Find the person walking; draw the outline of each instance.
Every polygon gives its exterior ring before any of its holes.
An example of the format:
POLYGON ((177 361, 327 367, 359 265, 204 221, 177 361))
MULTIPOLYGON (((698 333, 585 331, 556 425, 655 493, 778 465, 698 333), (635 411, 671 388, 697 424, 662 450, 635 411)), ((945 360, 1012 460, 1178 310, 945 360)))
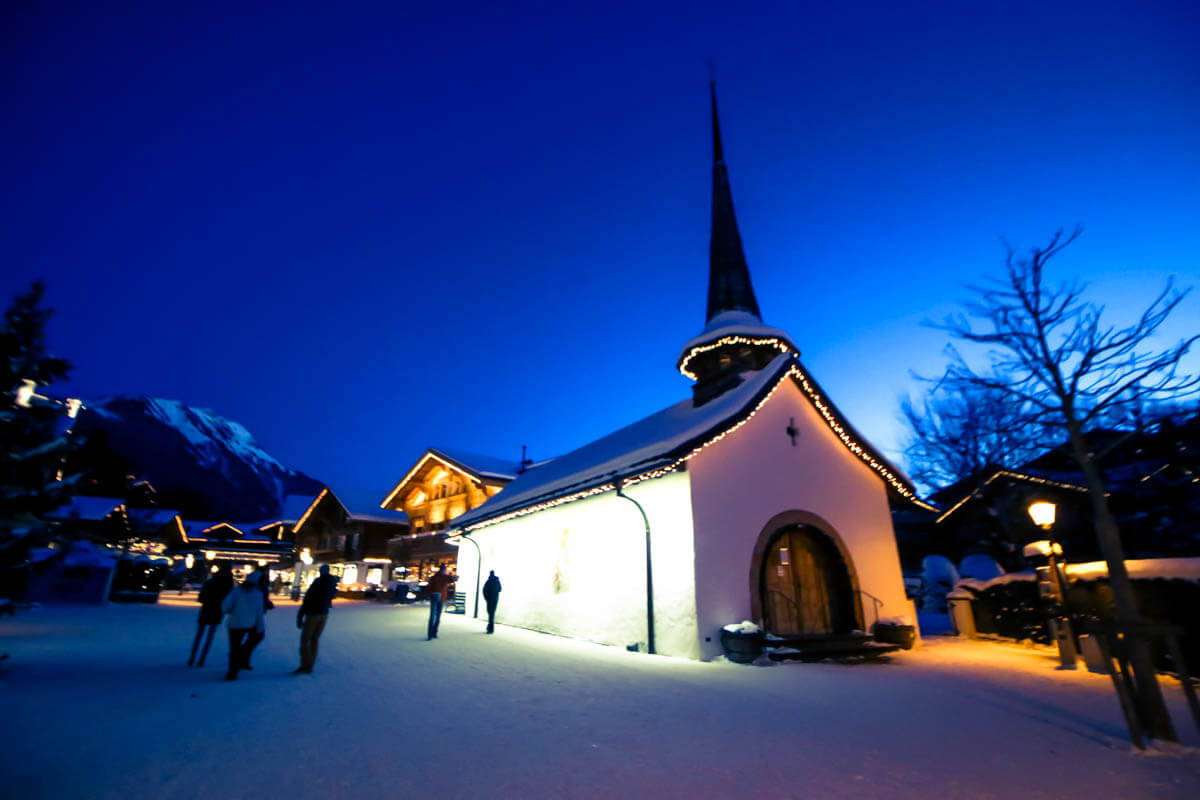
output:
POLYGON ((300 645, 300 666, 293 674, 307 674, 312 672, 317 655, 319 639, 324 629, 336 590, 338 579, 330 574, 329 565, 322 565, 319 570, 319 577, 315 579, 306 592, 297 617, 297 627, 301 630, 300 645))
POLYGON ((265 616, 263 596, 258 586, 259 573, 253 571, 243 582, 231 590, 223 601, 222 609, 226 617, 230 643, 229 656, 229 668, 224 680, 230 681, 236 680, 238 671, 245 664, 247 656, 246 643, 253 632, 265 632, 265 616))
POLYGON ((230 563, 223 563, 215 574, 211 575, 204 583, 199 593, 198 600, 201 604, 196 633, 187 663, 189 667, 203 667, 216 630, 223 618, 222 605, 225 598, 232 589, 234 584, 230 563))
POLYGON ((486 632, 488 635, 494 633, 494 627, 495 613, 497 608, 499 596, 502 588, 501 583, 494 570, 490 570, 488 579, 485 582, 482 591, 483 596, 485 600, 488 617, 488 621, 486 632))
MULTIPOLYGON (((253 573, 258 576, 256 584, 262 595, 264 612, 272 610, 275 606, 269 595, 269 575, 266 569, 260 566, 253 573)), ((244 648, 244 657, 241 669, 252 670, 250 659, 252 653, 265 637, 265 623, 263 629, 252 631, 244 648)))
POLYGON ((429 580, 427 588, 430 602, 430 613, 427 634, 427 641, 437 638, 440 619, 445 601, 450 597, 450 588, 456 579, 448 573, 444 564, 439 567, 438 572, 429 580))

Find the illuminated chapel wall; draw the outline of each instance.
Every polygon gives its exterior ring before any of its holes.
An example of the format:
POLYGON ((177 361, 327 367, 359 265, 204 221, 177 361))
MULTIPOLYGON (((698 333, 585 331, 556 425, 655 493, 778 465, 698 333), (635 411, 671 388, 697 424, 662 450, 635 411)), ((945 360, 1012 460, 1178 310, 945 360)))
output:
MULTIPOLYGON (((882 617, 907 615, 911 610, 905 594, 884 482, 856 457, 849 453, 789 378, 748 423, 690 460, 695 530, 697 613, 703 659, 720 655, 719 630, 725 624, 751 619, 750 572, 752 553, 759 535, 770 519, 781 512, 796 510, 815 514, 833 526, 850 553, 859 587, 884 601, 878 613, 882 617), (795 447, 785 431, 793 418, 798 431, 795 447)), ((867 626, 874 620, 874 605, 866 599, 864 611, 867 626)))
MULTIPOLYGON (((645 527, 635 505, 608 493, 480 529, 471 535, 481 545, 481 581, 494 569, 502 583, 497 622, 618 646, 646 642, 645 527)), ((677 473, 631 487, 625 492, 643 504, 651 523, 655 597, 656 649, 660 654, 699 658, 696 629, 690 488, 687 473, 677 473)), ((459 591, 467 592, 469 613, 474 610, 476 549, 465 541, 459 548, 459 591)))

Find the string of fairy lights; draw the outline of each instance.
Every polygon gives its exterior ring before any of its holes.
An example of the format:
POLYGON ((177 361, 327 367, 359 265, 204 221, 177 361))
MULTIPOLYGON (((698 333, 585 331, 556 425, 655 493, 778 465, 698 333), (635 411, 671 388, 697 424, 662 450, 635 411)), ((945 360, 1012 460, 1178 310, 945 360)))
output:
MULTIPOLYGON (((1081 492, 1088 491, 1085 487, 1052 480, 1024 473, 1020 473, 1008 470, 998 470, 984 481, 983 486, 987 486, 1000 477, 1006 477, 1050 487, 1081 492)), ((940 523, 952 514, 974 496, 975 492, 971 491, 937 518, 934 523, 940 523)))
POLYGON ((693 347, 682 359, 679 366, 679 371, 691 380, 698 380, 698 376, 688 369, 688 365, 695 356, 728 345, 766 345, 776 348, 780 353, 795 352, 794 347, 788 343, 776 337, 751 337, 739 334, 726 336, 708 344, 693 347))
MULTIPOLYGON (((623 485, 630 486, 658 478, 679 470, 701 452, 728 437, 750 421, 785 382, 790 377, 803 392, 831 430, 848 450, 869 467, 900 495, 921 508, 936 512, 938 508, 923 501, 883 462, 875 457, 868 448, 856 441, 822 397, 807 374, 798 363, 794 363, 779 378, 748 414, 736 423, 668 464, 632 476, 623 480, 623 485)), ((600 485, 527 506, 465 526, 461 530, 468 532, 615 490, 617 485, 611 481, 600 485)), ((745 343, 756 343, 747 338, 745 343)))

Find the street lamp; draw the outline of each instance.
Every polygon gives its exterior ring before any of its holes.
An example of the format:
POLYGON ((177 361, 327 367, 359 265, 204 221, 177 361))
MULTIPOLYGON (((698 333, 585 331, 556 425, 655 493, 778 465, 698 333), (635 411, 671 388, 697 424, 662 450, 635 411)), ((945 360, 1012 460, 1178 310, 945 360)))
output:
POLYGON ((1045 530, 1049 530, 1053 526, 1056 516, 1056 507, 1054 503, 1046 501, 1038 501, 1029 505, 1028 512, 1034 523, 1045 530))
MULTIPOLYGON (((1062 668, 1075 669, 1078 656, 1070 621, 1065 609, 1066 597, 1066 585, 1064 564, 1061 558, 1063 553, 1062 546, 1051 538, 1031 543, 1025 547, 1023 553, 1026 557, 1039 556, 1047 558, 1048 564, 1037 568, 1039 595, 1049 602, 1050 630, 1056 641, 1062 668)), ((1057 508, 1053 502, 1038 501, 1028 505, 1028 512, 1034 523, 1048 533, 1055 522, 1057 508)))

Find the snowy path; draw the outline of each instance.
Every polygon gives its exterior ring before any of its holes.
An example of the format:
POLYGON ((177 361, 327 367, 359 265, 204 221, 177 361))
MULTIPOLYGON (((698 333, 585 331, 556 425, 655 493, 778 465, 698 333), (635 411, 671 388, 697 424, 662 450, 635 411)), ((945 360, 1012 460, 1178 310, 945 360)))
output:
POLYGON ((1200 738, 1186 716, 1178 683, 1165 681, 1174 717, 1188 748, 1148 755, 1131 752, 1107 677, 1055 671, 1047 649, 940 639, 885 664, 742 666, 651 657, 504 627, 487 637, 476 620, 446 614, 438 641, 424 642, 425 608, 339 603, 330 619, 314 676, 292 676, 297 660, 293 605, 270 612, 268 637, 255 657, 255 670, 234 683, 221 682, 227 643, 220 638, 203 671, 184 667, 196 614, 194 605, 45 608, 0 618, 0 649, 12 656, 0 669, 0 771, 6 796, 16 798, 393 798, 432 792, 441 800, 499 797, 883 797, 894 798, 1200 797, 1200 738))

